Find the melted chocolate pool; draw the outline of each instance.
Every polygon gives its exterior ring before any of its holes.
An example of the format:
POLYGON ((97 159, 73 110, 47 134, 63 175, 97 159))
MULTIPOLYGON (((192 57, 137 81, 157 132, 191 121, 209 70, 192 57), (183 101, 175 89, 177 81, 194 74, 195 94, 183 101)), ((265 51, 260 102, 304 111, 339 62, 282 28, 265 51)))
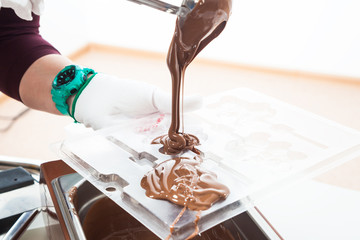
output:
POLYGON ((146 195, 151 198, 160 199, 165 199, 179 205, 185 206, 191 210, 205 210, 211 207, 213 203, 214 203, 221 199, 225 199, 229 193, 229 189, 224 185, 217 181, 217 176, 213 173, 205 170, 201 168, 201 162, 197 160, 183 157, 167 160, 156 166, 153 170, 149 172, 142 178, 141 185, 146 191, 146 195))

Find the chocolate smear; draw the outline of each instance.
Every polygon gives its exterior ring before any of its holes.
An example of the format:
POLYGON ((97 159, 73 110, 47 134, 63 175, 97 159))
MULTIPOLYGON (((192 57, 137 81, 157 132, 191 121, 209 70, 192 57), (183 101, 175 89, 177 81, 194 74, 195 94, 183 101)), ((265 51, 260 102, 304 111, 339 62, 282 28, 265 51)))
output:
POLYGON ((200 161, 193 159, 182 157, 168 160, 159 164, 152 170, 147 173, 141 180, 141 185, 146 191, 146 195, 151 198, 158 199, 165 199, 179 205, 185 206, 191 210, 205 210, 211 207, 216 202, 221 199, 225 199, 228 195, 230 191, 226 186, 218 182, 216 174, 202 168, 200 161))

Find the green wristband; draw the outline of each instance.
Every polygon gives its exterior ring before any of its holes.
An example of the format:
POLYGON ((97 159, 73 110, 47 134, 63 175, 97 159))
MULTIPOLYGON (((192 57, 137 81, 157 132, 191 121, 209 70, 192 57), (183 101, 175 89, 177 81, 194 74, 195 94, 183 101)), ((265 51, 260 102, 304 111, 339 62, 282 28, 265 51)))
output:
POLYGON ((70 115, 69 107, 67 103, 67 99, 71 96, 77 94, 80 88, 82 88, 88 79, 87 75, 91 73, 95 74, 94 70, 87 68, 83 68, 79 66, 75 65, 69 65, 60 71, 56 76, 53 82, 51 91, 52 99, 54 103, 59 112, 65 115, 70 115))
POLYGON ((77 94, 76 94, 74 99, 72 105, 71 113, 68 114, 74 119, 75 123, 79 123, 78 122, 75 117, 74 115, 75 113, 76 104, 78 99, 82 92, 85 88, 90 82, 97 73, 96 72, 91 76, 89 77, 82 87, 78 90, 77 94))

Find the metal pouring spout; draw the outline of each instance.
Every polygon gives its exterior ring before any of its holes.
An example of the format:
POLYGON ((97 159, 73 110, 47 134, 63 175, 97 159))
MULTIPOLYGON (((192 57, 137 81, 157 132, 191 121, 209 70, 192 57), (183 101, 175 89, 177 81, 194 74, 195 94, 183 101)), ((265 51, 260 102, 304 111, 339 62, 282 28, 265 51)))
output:
POLYGON ((169 3, 158 0, 128 0, 130 1, 139 4, 154 8, 155 9, 169 13, 177 15, 183 17, 193 9, 199 0, 183 0, 181 6, 177 6, 169 3))

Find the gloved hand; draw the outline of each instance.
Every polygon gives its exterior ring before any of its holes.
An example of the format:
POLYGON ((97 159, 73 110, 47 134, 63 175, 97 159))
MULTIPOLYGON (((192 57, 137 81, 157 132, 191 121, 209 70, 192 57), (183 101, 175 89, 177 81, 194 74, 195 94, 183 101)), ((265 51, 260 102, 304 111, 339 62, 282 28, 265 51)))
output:
POLYGON ((33 19, 32 16, 32 12, 36 14, 37 15, 41 15, 43 11, 44 7, 44 3, 43 0, 0 0, 0 9, 1 11, 1 7, 10 8, 12 8, 15 12, 17 16, 25 20, 30 21, 33 19))
MULTIPOLYGON (((94 129, 98 129, 114 125, 126 119, 139 118, 156 112, 171 113, 171 94, 162 91, 156 87, 146 83, 133 80, 122 79, 101 73, 97 73, 80 94, 75 104, 74 113, 74 118, 86 126, 94 129)), ((190 111, 200 108, 202 104, 202 98, 198 95, 184 98, 184 111, 190 111)))

